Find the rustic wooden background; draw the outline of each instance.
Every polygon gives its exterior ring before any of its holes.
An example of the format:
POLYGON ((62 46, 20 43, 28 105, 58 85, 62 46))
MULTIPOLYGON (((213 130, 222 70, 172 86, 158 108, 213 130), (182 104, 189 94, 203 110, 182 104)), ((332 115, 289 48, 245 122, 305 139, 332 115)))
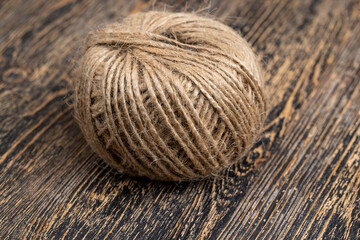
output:
POLYGON ((314 239, 360 239, 360 0, 300 0, 286 1, 250 0, 174 1, 166 2, 115 0, 104 1, 66 0, 9 0, 0 2, 0 239, 112 239, 314 239), (125 177, 111 169, 89 148, 73 118, 71 87, 80 46, 89 31, 109 22, 116 21, 131 13, 149 9, 184 11, 198 11, 203 14, 211 14, 242 33, 261 57, 266 71, 266 88, 271 106, 263 136, 246 158, 226 172, 226 177, 192 183, 173 184, 125 177))

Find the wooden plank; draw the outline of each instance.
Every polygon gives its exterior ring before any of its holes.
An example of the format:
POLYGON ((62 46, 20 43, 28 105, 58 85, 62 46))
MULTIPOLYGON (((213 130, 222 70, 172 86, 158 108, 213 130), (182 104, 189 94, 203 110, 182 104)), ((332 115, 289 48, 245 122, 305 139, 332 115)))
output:
POLYGON ((156 2, 148 1, 72 1, 13 0, 1 3, 0 10, 0 163, 0 239, 114 238, 119 239, 295 239, 360 239, 360 57, 360 2, 355 0, 341 1, 294 0, 290 1, 219 1, 207 2, 187 1, 156 2), (219 178, 193 183, 174 184, 125 177, 108 167, 87 145, 73 119, 71 82, 75 76, 74 71, 83 39, 90 30, 134 12, 156 8, 180 11, 202 9, 201 14, 211 14, 241 32, 259 54, 265 69, 266 89, 271 107, 263 135, 249 155, 219 178))

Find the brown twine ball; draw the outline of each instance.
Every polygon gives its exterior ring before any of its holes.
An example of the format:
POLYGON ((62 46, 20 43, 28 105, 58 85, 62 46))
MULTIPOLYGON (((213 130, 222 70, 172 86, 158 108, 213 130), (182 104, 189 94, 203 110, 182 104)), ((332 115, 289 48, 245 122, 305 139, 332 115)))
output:
POLYGON ((265 116, 266 106, 261 81, 261 71, 255 56, 247 42, 229 27, 215 20, 187 13, 152 12, 138 13, 125 18, 121 23, 111 24, 90 33, 86 41, 86 48, 79 67, 79 77, 75 82, 75 116, 89 144, 108 163, 126 174, 134 176, 145 176, 151 179, 177 181, 192 180, 217 175, 242 157, 253 144, 262 128, 265 116))

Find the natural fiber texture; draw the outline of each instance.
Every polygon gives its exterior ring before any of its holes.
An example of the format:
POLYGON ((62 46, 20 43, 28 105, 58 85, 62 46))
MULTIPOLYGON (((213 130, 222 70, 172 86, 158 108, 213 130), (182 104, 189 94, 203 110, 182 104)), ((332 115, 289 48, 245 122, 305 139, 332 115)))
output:
POLYGON ((215 175, 239 160, 253 144, 262 128, 265 116, 266 108, 261 81, 261 72, 255 56, 248 44, 232 29, 217 21, 187 13, 153 12, 132 14, 120 23, 112 24, 90 33, 86 41, 86 48, 79 67, 79 77, 75 82, 75 110, 76 118, 87 140, 94 150, 101 155, 106 162, 127 174, 135 176, 145 176, 152 179, 178 181, 193 180, 215 175))

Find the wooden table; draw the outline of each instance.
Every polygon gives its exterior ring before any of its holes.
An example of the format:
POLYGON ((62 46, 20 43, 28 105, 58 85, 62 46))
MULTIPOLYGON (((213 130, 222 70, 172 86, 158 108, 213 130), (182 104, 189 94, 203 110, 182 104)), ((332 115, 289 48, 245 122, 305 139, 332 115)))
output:
POLYGON ((302 0, 286 1, 218 0, 202 2, 185 1, 155 2, 118 0, 102 1, 85 1, 10 0, 0 3, 0 239, 197 239, 360 239, 360 0, 302 0), (88 32, 104 24, 118 20, 130 13, 150 9, 189 11, 200 10, 201 14, 211 14, 242 33, 261 57, 265 71, 266 89, 271 106, 262 137, 247 157, 228 171, 223 178, 191 183, 174 184, 125 177, 108 167, 87 145, 73 117, 71 84, 74 78, 81 45, 88 32))

